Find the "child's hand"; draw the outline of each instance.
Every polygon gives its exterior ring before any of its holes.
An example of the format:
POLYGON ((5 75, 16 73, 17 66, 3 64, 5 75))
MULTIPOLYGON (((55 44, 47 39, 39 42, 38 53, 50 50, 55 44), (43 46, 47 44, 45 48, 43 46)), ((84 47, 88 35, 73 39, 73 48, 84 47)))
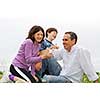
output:
POLYGON ((49 48, 52 49, 59 49, 59 46, 55 45, 53 45, 49 48))

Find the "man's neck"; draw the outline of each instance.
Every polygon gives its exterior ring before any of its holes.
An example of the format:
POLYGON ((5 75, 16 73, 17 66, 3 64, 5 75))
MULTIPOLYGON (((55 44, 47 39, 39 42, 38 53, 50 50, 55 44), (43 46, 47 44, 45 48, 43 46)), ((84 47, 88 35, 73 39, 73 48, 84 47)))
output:
POLYGON ((71 52, 71 48, 68 48, 67 51, 70 52, 71 52))
POLYGON ((76 46, 74 45, 72 46, 71 47, 66 49, 67 51, 68 52, 72 52, 76 46))

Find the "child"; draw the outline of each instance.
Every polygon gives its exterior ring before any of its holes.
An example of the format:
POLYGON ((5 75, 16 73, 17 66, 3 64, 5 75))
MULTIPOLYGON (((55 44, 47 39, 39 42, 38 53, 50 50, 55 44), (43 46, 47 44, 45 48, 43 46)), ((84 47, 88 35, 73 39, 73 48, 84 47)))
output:
MULTIPOLYGON (((44 74, 55 75, 59 75, 59 74, 61 70, 61 66, 60 65, 54 57, 50 57, 52 58, 42 60, 42 69, 38 72, 36 73, 39 73, 42 78, 44 74)), ((45 50, 48 48, 52 48, 54 44, 51 42, 56 38, 58 31, 57 33, 57 29, 53 28, 48 28, 46 31, 46 39, 42 42, 40 50, 43 54, 43 50, 46 54, 45 50)))

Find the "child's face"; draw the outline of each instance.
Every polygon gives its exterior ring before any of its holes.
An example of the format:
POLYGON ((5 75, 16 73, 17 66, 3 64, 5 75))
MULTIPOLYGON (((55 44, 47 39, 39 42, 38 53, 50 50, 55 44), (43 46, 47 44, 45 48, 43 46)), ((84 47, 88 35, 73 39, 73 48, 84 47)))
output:
POLYGON ((52 41, 56 38, 57 34, 57 32, 55 31, 51 31, 53 32, 48 33, 48 38, 52 41))

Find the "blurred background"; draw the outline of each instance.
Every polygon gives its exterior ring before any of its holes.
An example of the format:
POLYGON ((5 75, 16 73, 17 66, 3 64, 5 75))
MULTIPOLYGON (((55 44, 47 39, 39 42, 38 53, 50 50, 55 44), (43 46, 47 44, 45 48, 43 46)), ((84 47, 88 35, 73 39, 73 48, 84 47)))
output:
POLYGON ((92 61, 97 71, 100 71, 100 52, 99 54, 100 48, 99 46, 100 42, 100 27, 99 29, 100 23, 100 15, 99 11, 100 7, 99 4, 99 0, 83 0, 85 1, 77 0, 24 0, 26 1, 20 0, 2 0, 0 3, 0 66, 9 66, 12 60, 15 56, 18 50, 20 45, 27 36, 28 34, 29 29, 34 25, 39 25, 43 27, 44 29, 45 30, 50 27, 54 27, 58 29, 58 35, 54 43, 57 44, 62 48, 62 37, 66 31, 71 31, 76 32, 79 38, 78 41, 78 45, 80 45, 82 47, 86 48, 90 51, 92 59, 92 61))

